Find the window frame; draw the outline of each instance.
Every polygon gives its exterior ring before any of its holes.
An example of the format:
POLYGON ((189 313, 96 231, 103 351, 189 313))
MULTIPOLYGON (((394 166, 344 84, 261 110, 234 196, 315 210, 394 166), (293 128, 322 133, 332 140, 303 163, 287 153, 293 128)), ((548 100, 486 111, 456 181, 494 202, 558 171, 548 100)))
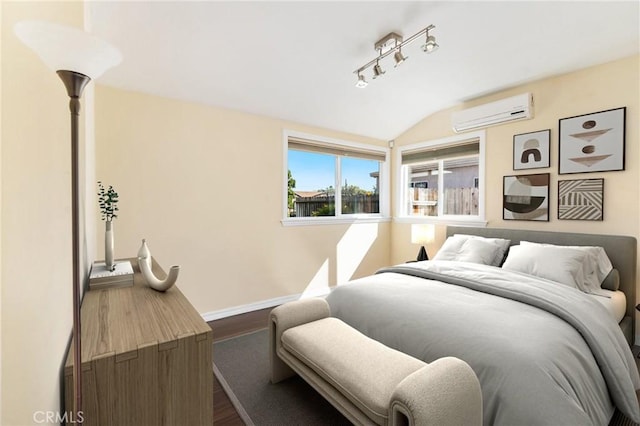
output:
POLYGON ((324 225, 346 223, 374 223, 390 221, 390 149, 386 147, 336 139, 285 129, 283 133, 283 157, 282 202, 281 223, 285 226, 316 225, 324 225), (327 147, 347 150, 379 153, 384 155, 385 160, 380 162, 379 193, 379 213, 365 213, 345 214, 341 213, 341 194, 342 190, 341 179, 341 163, 339 155, 335 155, 335 179, 334 183, 336 212, 336 216, 302 217, 288 217, 288 160, 289 142, 290 138, 307 140, 327 147))
MULTIPOLYGON (((485 158, 486 130, 475 131, 449 137, 419 142, 409 145, 398 147, 394 162, 396 182, 395 188, 394 201, 396 207, 394 221, 401 223, 426 223, 475 226, 483 227, 487 225, 485 207, 485 189, 486 185, 485 158), (403 153, 414 152, 450 146, 477 139, 479 148, 478 157, 478 191, 478 215, 452 215, 424 216, 414 216, 407 213, 406 206, 408 202, 407 195, 408 177, 402 162, 403 153)), ((438 179, 438 193, 442 194, 444 179, 438 179)), ((447 159, 435 160, 441 162, 447 159)))

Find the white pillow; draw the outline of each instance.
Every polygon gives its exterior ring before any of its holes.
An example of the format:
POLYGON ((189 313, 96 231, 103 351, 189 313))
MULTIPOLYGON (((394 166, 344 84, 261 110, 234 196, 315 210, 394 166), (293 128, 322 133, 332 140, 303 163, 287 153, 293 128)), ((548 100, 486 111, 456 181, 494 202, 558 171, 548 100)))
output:
POLYGON ((521 241, 521 245, 537 245, 545 247, 554 247, 560 249, 578 250, 583 251, 586 255, 583 262, 583 273, 584 279, 578 288, 583 291, 588 293, 600 290, 603 282, 613 268, 611 263, 604 249, 598 246, 563 246, 548 244, 521 241))
POLYGON ((491 265, 496 255, 498 248, 495 244, 480 239, 470 238, 464 242, 461 248, 456 260, 466 262, 477 263, 487 265, 491 265))
POLYGON ((459 236, 465 238, 479 239, 484 241, 489 242, 498 246, 498 250, 495 254, 494 259, 489 264, 500 267, 505 257, 505 254, 508 250, 510 246, 511 240, 498 238, 490 238, 473 235, 461 234, 456 234, 453 236, 459 236))
POLYGON ((561 248, 536 244, 525 244, 521 245, 512 246, 507 257, 502 267, 503 269, 521 272, 543 278, 578 289, 581 287, 584 281, 583 264, 584 260, 587 255, 585 251, 567 248, 561 248))
POLYGON ((496 259, 502 260, 504 253, 502 245, 485 238, 467 235, 457 234, 448 238, 432 260, 460 261, 477 263, 489 265, 495 265, 496 259))
POLYGON ((433 258, 433 260, 446 260, 448 261, 457 260, 457 257, 466 239, 460 236, 451 236, 446 239, 444 243, 433 258))

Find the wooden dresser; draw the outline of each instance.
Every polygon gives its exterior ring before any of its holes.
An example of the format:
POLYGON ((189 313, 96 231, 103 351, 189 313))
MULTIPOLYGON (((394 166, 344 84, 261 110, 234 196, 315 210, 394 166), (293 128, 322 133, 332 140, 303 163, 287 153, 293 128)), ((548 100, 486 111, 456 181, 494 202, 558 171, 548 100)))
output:
MULTIPOLYGON (((84 426, 112 426, 213 425, 213 409, 212 330, 176 286, 163 293, 150 289, 144 282, 135 259, 129 259, 134 267, 134 287, 92 290, 85 293, 81 310, 82 373, 84 426)), ((69 354, 65 367, 65 392, 66 410, 71 412, 73 404, 72 350, 69 354)), ((165 276, 164 271, 153 261, 153 270, 156 276, 165 276)))

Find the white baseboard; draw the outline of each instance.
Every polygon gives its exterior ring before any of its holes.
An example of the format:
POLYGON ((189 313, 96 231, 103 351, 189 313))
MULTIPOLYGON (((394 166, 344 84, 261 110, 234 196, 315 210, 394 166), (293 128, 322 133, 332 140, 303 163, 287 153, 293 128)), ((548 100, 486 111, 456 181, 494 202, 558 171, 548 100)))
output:
POLYGON ((224 309, 201 314, 202 318, 207 322, 245 313, 277 306, 285 303, 303 298, 314 297, 324 297, 332 290, 329 288, 323 288, 312 292, 306 292, 301 294, 297 294, 270 299, 239 306, 224 309))

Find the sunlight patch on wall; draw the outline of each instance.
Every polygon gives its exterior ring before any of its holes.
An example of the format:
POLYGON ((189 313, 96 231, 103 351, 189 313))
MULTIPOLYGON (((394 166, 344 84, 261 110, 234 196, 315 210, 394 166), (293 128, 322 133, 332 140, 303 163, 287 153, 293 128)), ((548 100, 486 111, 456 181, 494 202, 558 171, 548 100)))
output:
POLYGON ((368 223, 366 224, 357 224, 351 225, 338 243, 336 253, 336 281, 338 285, 346 282, 352 279, 354 274, 378 236, 378 224, 374 223, 368 223))
POLYGON ((326 259, 320 267, 303 292, 300 298, 301 299, 320 296, 323 295, 328 294, 330 290, 329 285, 329 259, 326 259))

